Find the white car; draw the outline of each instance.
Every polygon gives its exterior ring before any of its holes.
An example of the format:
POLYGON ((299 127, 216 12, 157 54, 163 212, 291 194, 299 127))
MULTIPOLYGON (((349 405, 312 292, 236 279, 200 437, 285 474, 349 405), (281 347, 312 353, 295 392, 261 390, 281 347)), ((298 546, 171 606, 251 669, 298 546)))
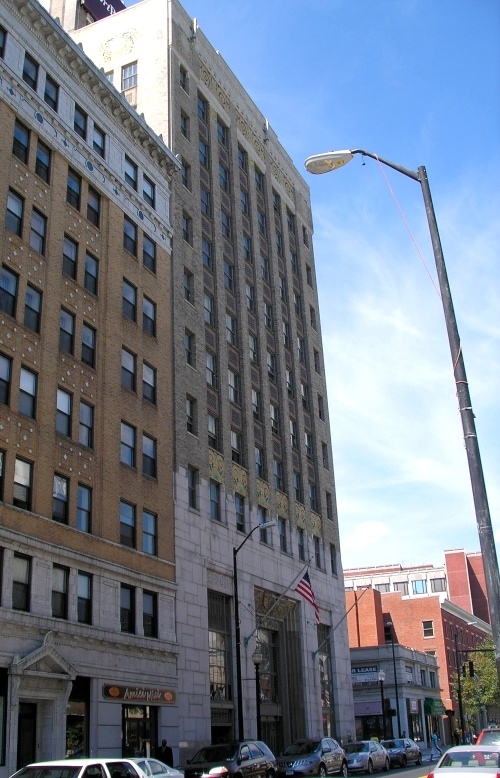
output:
POLYGON ((156 759, 152 758, 133 758, 132 761, 138 765, 148 778, 184 778, 184 772, 175 768, 171 767, 156 759))
POLYGON ((64 759, 33 763, 18 770, 11 778, 49 778, 146 778, 146 775, 133 759, 121 758, 97 758, 64 759))
POLYGON ((466 745, 449 748, 442 756, 435 767, 429 774, 428 778, 496 778, 500 773, 500 745, 466 745))

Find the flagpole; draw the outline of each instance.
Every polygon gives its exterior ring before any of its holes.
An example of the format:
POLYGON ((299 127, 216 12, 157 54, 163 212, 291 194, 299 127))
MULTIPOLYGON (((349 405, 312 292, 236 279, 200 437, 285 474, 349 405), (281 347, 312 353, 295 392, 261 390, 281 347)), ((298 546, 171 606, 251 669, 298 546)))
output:
POLYGON ((298 575, 293 579, 291 584, 287 587, 273 604, 269 610, 259 619, 259 623, 253 630, 250 635, 244 638, 243 643, 246 648, 249 642, 252 637, 261 626, 263 622, 267 619, 277 606, 284 596, 288 593, 295 583, 302 579, 304 575, 310 567, 308 563, 305 568, 300 572, 300 579, 298 575))

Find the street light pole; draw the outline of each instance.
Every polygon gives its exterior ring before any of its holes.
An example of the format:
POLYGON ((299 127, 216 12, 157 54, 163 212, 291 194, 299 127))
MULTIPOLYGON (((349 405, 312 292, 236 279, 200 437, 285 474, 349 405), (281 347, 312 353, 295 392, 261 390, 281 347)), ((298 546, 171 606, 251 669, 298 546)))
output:
POLYGON ((276 521, 274 520, 255 525, 247 534, 239 546, 233 548, 233 581, 234 605, 236 664, 237 696, 238 740, 244 740, 244 734, 243 702, 242 685, 241 650, 241 633, 239 613, 238 584, 237 555, 241 548, 256 530, 261 529, 265 529, 276 525, 276 521))
POLYGON ((257 734, 257 740, 262 740, 261 713, 261 700, 260 677, 260 665, 263 660, 263 655, 257 648, 252 655, 252 660, 254 664, 255 668, 256 703, 256 712, 257 734))
POLYGON ((454 632, 455 652, 457 675, 457 693, 458 699, 461 734, 461 743, 463 743, 465 734, 463 704, 461 682, 461 673, 460 660, 458 646, 458 636, 462 633, 462 629, 454 632))
POLYGON ((420 183, 431 237, 451 355, 471 481, 480 546, 483 560, 493 639, 495 646, 495 657, 498 677, 500 682, 500 576, 489 507, 474 419, 462 351, 439 233, 425 167, 421 166, 416 172, 384 159, 373 153, 360 149, 321 153, 310 157, 305 162, 306 169, 310 172, 316 174, 326 173, 341 167, 352 159, 356 153, 373 159, 420 183))
POLYGON ((382 718, 383 740, 387 739, 386 738, 386 726, 385 707, 384 692, 384 688, 385 672, 381 669, 378 674, 378 678, 380 683, 381 698, 382 714, 382 718))
POLYGON ((397 680, 397 673, 395 656, 394 637, 394 626, 392 622, 386 622, 386 626, 390 627, 391 633, 391 638, 392 656, 393 664, 394 680, 395 688, 396 708, 397 714, 398 734, 399 739, 402 737, 400 716, 399 697, 398 685, 397 680))

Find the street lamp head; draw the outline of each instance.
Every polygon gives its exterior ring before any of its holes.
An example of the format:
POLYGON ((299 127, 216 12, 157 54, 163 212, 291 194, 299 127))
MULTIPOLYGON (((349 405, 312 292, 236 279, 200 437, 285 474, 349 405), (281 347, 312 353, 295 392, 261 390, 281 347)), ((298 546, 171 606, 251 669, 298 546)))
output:
POLYGON ((306 159, 304 164, 309 173, 316 174, 321 174, 330 172, 343 166, 351 160, 353 159, 353 153, 349 150, 343 150, 339 151, 331 151, 311 156, 306 159))
POLYGON ((260 529, 264 529, 276 526, 278 521, 274 520, 269 520, 271 521, 268 521, 258 525, 259 530, 260 529))
POLYGON ((256 649, 252 655, 252 660, 253 664, 257 667, 261 664, 263 660, 263 656, 262 652, 257 649, 256 649))
POLYGON ((382 670, 380 670, 378 674, 378 679, 380 682, 384 682, 385 678, 385 672, 382 670))

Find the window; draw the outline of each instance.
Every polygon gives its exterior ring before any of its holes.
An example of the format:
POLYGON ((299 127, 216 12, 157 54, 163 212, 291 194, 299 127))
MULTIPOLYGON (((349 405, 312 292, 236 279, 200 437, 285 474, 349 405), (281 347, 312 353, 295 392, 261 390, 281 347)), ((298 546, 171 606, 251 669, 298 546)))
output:
POLYGON ((232 370, 228 368, 228 376, 229 398, 232 403, 239 405, 241 400, 240 395, 240 379, 239 375, 232 370))
POLYGON ((242 464, 242 435, 235 430, 231 430, 230 435, 232 454, 232 461, 238 464, 242 464))
POLYGON ((434 637, 434 627, 433 622, 434 621, 431 620, 427 621, 423 621, 422 623, 423 637, 434 637))
POLYGON ((283 490, 283 463, 277 460, 273 460, 273 467, 274 483, 275 489, 279 490, 283 490))
POLYGON ((297 293, 294 290, 293 296, 295 313, 298 318, 302 318, 302 302, 301 295, 297 293))
POLYGON ((309 408, 309 386, 302 381, 300 383, 301 388, 301 392, 302 404, 303 405, 304 409, 308 410, 309 408))
POLYGON ((122 315, 136 322, 137 302, 137 289, 129 283, 126 279, 123 279, 122 292, 122 315))
POLYGON ((227 342, 236 347, 237 341, 237 330, 236 319, 230 315, 231 314, 226 313, 226 338, 227 342))
POLYGON ((319 374, 321 374, 321 360, 320 353, 316 350, 314 350, 314 364, 315 372, 319 374))
POLYGON ((421 686, 426 686, 426 673, 425 669, 421 668, 420 671, 421 686))
POLYGON ((446 578, 435 578, 430 580, 431 586, 431 592, 442 592, 446 591, 446 578))
POLYGON ((143 175, 143 199, 151 208, 155 209, 155 184, 145 175, 143 175))
POLYGON ((310 306, 310 319, 311 327, 315 330, 317 330, 317 321, 316 312, 314 308, 310 306))
POLYGON ((124 165, 124 177, 126 182, 135 190, 137 190, 138 174, 138 165, 125 154, 124 165))
POLYGON ((208 118, 208 105, 206 100, 199 94, 198 95, 197 107, 198 117, 206 123, 208 118))
POLYGON ((302 227, 303 239, 303 243, 307 248, 309 245, 309 236, 306 228, 304 227, 302 227))
POLYGON ((323 569, 322 558, 322 547, 321 540, 318 536, 313 536, 314 552, 315 560, 315 564, 318 569, 323 569))
POLYGON ((220 185, 223 190, 227 192, 229 191, 229 172, 227 168, 223 165, 219 163, 219 179, 220 185))
POLYGON ((30 231, 30 247, 42 255, 45 255, 45 244, 47 225, 47 220, 45 216, 40 213, 37 209, 33 208, 32 213, 30 231))
POLYGON ((194 305, 194 277, 192 273, 188 270, 184 269, 183 281, 184 295, 184 299, 194 305))
POLYGON ((297 424, 296 420, 290 419, 289 423, 290 437, 290 443, 293 449, 297 449, 298 447, 297 424))
POLYGON ((234 266, 225 260, 224 261, 224 284, 226 288, 230 291, 234 291, 235 282, 234 281, 234 266))
POLYGON ((243 235, 242 245, 243 249, 243 257, 246 262, 252 263, 252 246, 251 239, 248 235, 243 235))
POLYGON ((96 333, 95 329, 86 324, 83 324, 82 331, 82 346, 81 359, 83 363, 93 368, 95 367, 95 349, 96 333))
POLYGON ((319 394, 317 398, 318 404, 318 415, 320 420, 325 421, 326 415, 325 417, 324 398, 320 395, 319 394))
POLYGON ((203 237, 202 242, 202 257, 203 263, 207 268, 212 269, 212 243, 203 237))
POLYGON ((227 148, 228 144, 228 129, 223 123, 219 117, 217 117, 217 135, 219 143, 227 148))
POLYGON ((10 271, 6 266, 2 266, 0 277, 0 310, 14 317, 16 313, 16 307, 18 283, 18 279, 17 275, 10 271))
POLYGON ((201 138, 199 141, 199 161, 205 168, 209 168, 209 147, 207 143, 206 144, 201 138))
POLYGON ((210 482, 210 517, 212 520, 221 521, 220 491, 220 484, 212 480, 210 482))
POLYGON ((87 203, 87 218, 94 226, 99 227, 100 223, 101 197, 99 193, 89 186, 88 192, 87 203))
POLYGON ((121 424, 121 446, 120 461, 125 464, 131 467, 135 467, 135 441, 136 431, 134 427, 122 421, 121 424))
POLYGON ((306 277, 307 283, 311 288, 313 287, 313 283, 312 270, 310 266, 306 264, 306 277))
POLYGON ((13 502, 14 506, 22 508, 29 511, 31 510, 32 481, 33 464, 17 457, 16 456, 14 482, 13 491, 13 502))
POLYGON ((280 215, 281 213, 281 199, 279 194, 273 189, 272 194, 273 208, 276 214, 280 215))
POLYGON ((252 398, 252 402, 253 414, 254 418, 260 420, 261 411, 260 392, 257 390, 252 388, 251 392, 252 398))
POLYGON ((77 275, 78 244, 65 235, 63 242, 63 273, 71 278, 76 279, 77 275))
POLYGON ((304 434, 305 447, 306 451, 306 456, 310 459, 312 458, 313 452, 312 440, 312 436, 310 433, 306 432, 304 434))
POLYGON ((79 106, 75 103, 74 116, 74 130, 81 138, 86 139, 88 118, 86 112, 79 106))
POLYGON ((235 505, 236 527, 237 531, 241 532, 245 532, 246 523, 245 520, 245 498, 237 493, 235 493, 234 498, 235 505))
MULTIPOLYGON (((33 331, 37 333, 40 331, 40 324, 41 304, 42 296, 40 291, 28 284, 26 288, 24 319, 24 325, 33 331)), ((1 297, 1 290, 0 292, 0 299, 1 297)))
MULTIPOLYGON (((290 368, 286 368, 286 382, 287 392, 290 397, 295 397, 295 388, 293 372, 290 368)), ((284 338, 285 336, 285 329, 284 331, 284 338)))
POLYGON ((402 581, 400 582, 395 582, 393 583, 393 587, 394 591, 398 591, 402 593, 404 595, 408 595, 409 593, 409 589, 408 582, 406 581, 402 581))
POLYGON ((75 171, 70 168, 68 170, 67 182, 66 199, 69 204, 73 206, 76 210, 80 210, 82 178, 75 171))
POLYGON ((22 123, 16 120, 15 124, 14 133, 12 153, 25 164, 27 164, 29 155, 30 131, 22 123))
POLYGON ((180 121, 180 127, 181 133, 185 138, 189 140, 190 132, 190 121, 189 117, 185 112, 181 110, 180 121))
POLYGON ((214 315, 214 298, 210 294, 206 293, 204 295, 204 319, 206 324, 213 327, 215 318, 214 315))
POLYGON ((122 584, 120 585, 120 619, 121 631, 131 634, 135 634, 135 588, 122 584))
POLYGON ((85 402, 81 401, 80 403, 79 422, 79 443, 89 448, 93 448, 94 409, 92 406, 85 402))
POLYGON ((132 255, 137 256, 137 233, 138 229, 136 224, 129 219, 125 214, 124 216, 124 223, 123 244, 124 248, 132 254, 132 255))
POLYGON ((188 502, 189 508, 196 510, 198 509, 198 496, 197 492, 198 488, 199 471, 195 468, 189 466, 187 471, 188 491, 188 502))
POLYGON ((207 351, 206 354, 206 380, 208 384, 214 387, 218 386, 217 385, 216 362, 216 357, 212 353, 207 351))
POLYGON ((255 447, 255 471, 256 477, 260 478, 264 478, 264 453, 263 449, 259 447, 255 447))
POLYGON ((271 331, 273 331, 273 312, 272 305, 268 304, 269 303, 264 303, 264 323, 266 327, 271 331))
POLYGON ((46 104, 50 106, 53 110, 57 112, 58 108, 59 86, 47 73, 46 76, 44 94, 44 100, 46 104))
POLYGON ((299 270, 298 263, 297 255, 294 251, 290 250, 290 262, 293 273, 297 275, 299 274, 299 270))
POLYGON ((299 472, 294 471, 293 476, 293 488, 295 500, 299 502, 303 502, 302 485, 301 476, 299 472))
POLYGON ((287 525, 287 521, 280 517, 278 520, 278 529, 280 545, 280 550, 284 553, 288 553, 287 525))
POLYGON ((334 520, 333 501, 332 494, 328 492, 325 493, 326 500, 327 518, 332 521, 334 520))
POLYGON ((36 418, 37 379, 37 375, 26 368, 21 367, 20 376, 19 413, 31 418, 36 418))
POLYGON ((287 290, 286 279, 280 275, 279 279, 279 283, 280 297, 282 301, 286 303, 288 300, 288 295, 287 290))
POLYGON ((143 434, 142 439, 142 466, 144 474, 152 478, 157 478, 157 445, 156 440, 146 434, 143 434))
POLYGON ((420 580, 414 580, 410 583, 412 583, 412 590, 413 594, 427 594, 427 582, 424 578, 420 580))
POLYGON ((245 191, 241 190, 240 191, 240 201, 241 209, 242 213, 247 214, 249 213, 249 199, 248 195, 245 191))
POLYGON ((258 362, 258 341, 257 336, 253 335, 254 334, 249 334, 249 353, 250 361, 254 363, 258 362))
POLYGON ((136 356, 128 350, 122 347, 121 354, 121 386, 133 392, 136 392, 136 356))
POLYGON ((4 28, 0 26, 0 57, 3 58, 4 56, 5 50, 5 46, 7 34, 4 28))
POLYGON ((183 212, 182 223, 182 232, 183 238, 188 244, 192 245, 192 221, 191 217, 187 214, 183 212))
POLYGON ((157 516, 153 513, 147 510, 143 510, 142 519, 142 548, 143 552, 152 555, 157 555, 157 516))
POLYGON ((304 362, 305 362, 305 346, 303 338, 302 338, 298 336, 297 339, 297 349, 299 361, 304 362))
POLYGON ((246 151, 239 146, 238 147, 238 165, 241 170, 247 172, 248 168, 248 156, 246 151))
POLYGON ((261 255, 260 258, 261 275, 264 280, 268 283, 270 283, 270 266, 269 261, 267 257, 261 255))
POLYGON ((121 90, 123 91, 137 86, 137 62, 133 62, 126 65, 122 67, 121 74, 121 90))
MULTIPOLYGON (((270 545, 270 534, 267 527, 259 530, 260 542, 270 545)), ((259 505, 258 510, 258 524, 261 525, 267 523, 267 510, 259 505)))
POLYGON ((51 600, 52 616, 55 618, 68 619, 68 569, 57 565, 53 565, 52 572, 52 585, 51 600))
POLYGON ((429 671, 429 676, 430 686, 433 688, 437 688, 436 672, 432 671, 429 671))
POLYGON ((255 184, 257 191, 263 193, 264 189, 264 174, 257 168, 255 168, 255 184))
POLYGON ((197 403, 195 399, 187 395, 186 400, 186 427, 188 432, 194 435, 197 435, 197 403))
POLYGON ((68 524, 69 483, 67 478, 57 474, 54 474, 53 485, 53 494, 52 519, 58 522, 68 524))
POLYGON ((222 235, 229 240, 231 239, 231 218, 225 211, 221 211, 221 225, 222 235))
POLYGON ((191 166, 182 158, 181 165, 181 177, 183 186, 189 190, 191 190, 191 166))
POLYGON ((326 443, 322 443, 322 461, 324 469, 329 470, 329 462, 328 447, 326 443))
POLYGON ((291 331, 289 323, 283 320, 282 325, 283 343, 285 348, 290 349, 291 343, 291 331))
POLYGON ((208 439, 208 445, 212 448, 218 450, 219 446, 219 440, 218 419, 209 413, 207 417, 208 439))
POLYGON ((97 295, 98 287, 98 276, 99 264, 96 258, 88 252, 86 252, 84 278, 84 285, 85 289, 95 295, 97 295))
POLYGON ((31 558, 15 553, 13 557, 12 609, 29 612, 30 608, 31 558))
POLYGON ((153 404, 156 404, 156 369, 144 362, 143 363, 143 374, 142 393, 143 399, 153 404))
POLYGON ((88 533, 91 531, 92 505, 92 490, 85 485, 79 484, 77 494, 77 529, 88 533))
POLYGON ((6 227, 20 237, 22 237, 22 229, 24 206, 24 199, 12 190, 9 190, 7 202, 6 219, 6 227))
POLYGON ((387 583, 381 583, 375 584, 375 589, 380 592, 385 593, 390 591, 390 585, 387 581, 387 583))
POLYGON ((56 420, 56 431, 61 434, 67 437, 71 437, 72 396, 72 395, 64 390, 60 389, 57 389, 56 420))
POLYGON ((276 380, 276 359, 275 354, 268 351, 267 354, 267 359, 268 375, 272 380, 276 380))
POLYGON ((152 336, 156 336, 156 304, 151 300, 145 296, 143 298, 143 331, 152 336))
POLYGON ((32 89, 36 90, 38 77, 39 65, 26 51, 24 60, 22 76, 23 79, 32 89))
POLYGON ((201 186, 200 191, 200 200, 201 212, 210 217, 211 212, 210 197, 210 193, 205 187, 201 186))
POLYGON ((316 485, 310 481, 309 483, 308 489, 309 493, 309 506, 312 511, 317 512, 317 494, 316 485))
POLYGON ((299 526, 297 529, 297 538, 298 552, 299 560, 304 562, 306 558, 306 539, 305 530, 299 526))
POLYGON ((255 310, 255 292, 254 287, 246 283, 245 289, 246 299, 246 306, 249 311, 254 312, 255 310))
POLYGON ((120 499, 120 543, 125 546, 132 548, 135 548, 136 544, 136 523, 135 506, 120 499))
POLYGON ((266 219, 265 214, 260 211, 257 212, 258 228, 259 234, 263 236, 264 237, 266 237, 267 233, 266 219))
POLYGON ((38 140, 37 145, 35 164, 35 172, 41 179, 47 183, 50 183, 51 161, 51 150, 40 140, 38 140))
POLYGON ((179 82, 182 89, 187 93, 189 93, 188 84, 188 74, 186 69, 181 65, 180 64, 179 77, 179 82))
POLYGON ((101 158, 105 158, 105 139, 106 137, 104 131, 94 124, 93 129, 92 143, 93 149, 101 158))
POLYGON ((291 233, 295 233, 296 229, 295 221, 295 217, 293 213, 292 213, 287 209, 286 208, 286 212, 287 222, 288 228, 291 233))
POLYGON ((279 435, 280 430, 279 419, 279 414, 278 407, 271 403, 270 404, 270 409, 271 429, 274 434, 279 435))
POLYGON ((143 590, 143 630, 144 636, 156 638, 158 637, 158 617, 157 594, 143 590))
POLYGON ((79 571, 77 579, 77 619, 79 623, 92 624, 92 576, 88 574, 79 571))

